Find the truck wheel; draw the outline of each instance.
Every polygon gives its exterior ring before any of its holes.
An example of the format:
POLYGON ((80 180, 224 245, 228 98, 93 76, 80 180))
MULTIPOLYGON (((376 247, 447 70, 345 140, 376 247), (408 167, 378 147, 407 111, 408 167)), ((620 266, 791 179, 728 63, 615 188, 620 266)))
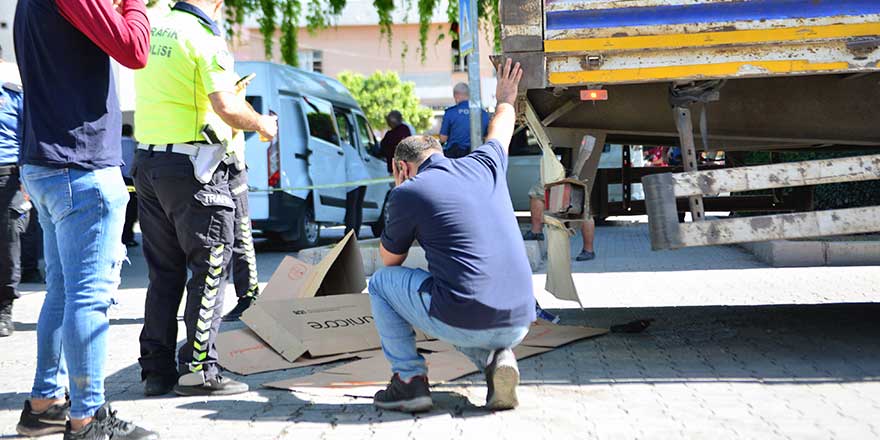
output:
POLYGON ((304 213, 302 220, 299 223, 299 238, 294 243, 294 247, 297 249, 303 249, 317 246, 319 244, 320 236, 320 225, 315 220, 314 212, 312 207, 308 207, 304 213))

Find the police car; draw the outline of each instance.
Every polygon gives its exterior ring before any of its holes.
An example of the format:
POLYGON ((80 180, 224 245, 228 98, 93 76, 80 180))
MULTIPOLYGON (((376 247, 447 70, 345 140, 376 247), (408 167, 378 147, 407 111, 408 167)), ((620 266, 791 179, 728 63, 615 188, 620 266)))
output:
MULTIPOLYGON (((242 76, 256 73, 246 92, 247 101, 260 113, 274 112, 278 115, 279 131, 276 140, 271 143, 262 141, 257 133, 246 133, 246 155, 251 190, 249 194, 250 215, 254 232, 270 239, 291 243, 296 249, 318 245, 321 226, 344 223, 346 192, 353 188, 337 185, 346 182, 345 163, 341 142, 348 142, 357 150, 372 179, 388 177, 385 159, 378 151, 377 142, 362 110, 347 89, 336 80, 323 75, 269 62, 238 62, 235 70, 242 76)), ((370 225, 377 236, 382 231, 384 202, 391 185, 382 181, 368 185, 363 208, 364 223, 370 225)))

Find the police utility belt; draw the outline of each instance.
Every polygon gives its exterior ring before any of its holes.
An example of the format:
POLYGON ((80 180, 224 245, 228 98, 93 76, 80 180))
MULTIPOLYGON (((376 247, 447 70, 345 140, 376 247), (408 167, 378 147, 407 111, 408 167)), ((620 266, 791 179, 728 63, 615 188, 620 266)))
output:
POLYGON ((194 175, 197 180, 204 184, 211 182, 214 174, 221 163, 232 164, 235 162, 234 157, 226 154, 227 147, 223 144, 204 144, 194 143, 192 144, 166 144, 162 145, 146 144, 138 144, 138 149, 153 152, 160 152, 182 154, 188 156, 193 165, 194 175))

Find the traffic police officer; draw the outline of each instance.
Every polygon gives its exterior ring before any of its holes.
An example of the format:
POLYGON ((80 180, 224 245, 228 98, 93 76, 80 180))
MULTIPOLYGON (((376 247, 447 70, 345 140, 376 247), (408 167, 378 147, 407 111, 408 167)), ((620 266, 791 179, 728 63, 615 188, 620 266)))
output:
MULTIPOLYGON (((23 97, 18 79, 5 77, 0 79, 0 134, 0 337, 10 336, 14 331, 12 316, 13 301, 19 297, 18 286, 21 274, 21 266, 20 262, 21 250, 20 236, 27 226, 28 214, 30 205, 22 194, 18 168, 19 142, 18 130, 22 109, 23 97)), ((0 64, 5 64, 1 58, 0 64)))
POLYGON ((136 153, 134 173, 145 257, 150 270, 143 330, 140 337, 142 374, 147 395, 167 394, 172 388, 178 395, 229 395, 247 391, 248 385, 220 376, 214 343, 220 323, 226 275, 233 244, 234 208, 228 178, 230 167, 234 162, 229 145, 234 130, 257 131, 263 138, 272 139, 277 131, 276 117, 257 114, 236 91, 237 77, 233 69, 233 60, 216 22, 221 12, 223 0, 189 0, 177 2, 166 17, 153 23, 150 60, 146 68, 136 73, 137 105, 135 115, 136 138, 140 142, 136 153), (176 316, 185 286, 187 291, 184 319, 187 329, 187 338, 174 363, 177 324, 176 316), (192 274, 187 283, 187 268, 192 274))
MULTIPOLYGON (((464 83, 457 83, 453 89, 453 95, 456 105, 446 109, 443 117, 439 134, 440 141, 444 146, 444 156, 452 158, 457 158, 465 156, 470 153, 472 147, 470 134, 469 86, 464 83)), ((482 109, 481 130, 483 137, 488 132, 489 114, 482 109)))

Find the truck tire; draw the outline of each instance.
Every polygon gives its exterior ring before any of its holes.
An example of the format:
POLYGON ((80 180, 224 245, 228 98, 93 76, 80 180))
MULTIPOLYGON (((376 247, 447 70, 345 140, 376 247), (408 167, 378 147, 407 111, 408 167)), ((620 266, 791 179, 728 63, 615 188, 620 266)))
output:
POLYGON ((315 247, 319 244, 320 238, 320 226, 315 220, 315 216, 313 208, 310 205, 305 211, 303 216, 298 225, 299 233, 299 238, 292 244, 296 250, 315 247))

